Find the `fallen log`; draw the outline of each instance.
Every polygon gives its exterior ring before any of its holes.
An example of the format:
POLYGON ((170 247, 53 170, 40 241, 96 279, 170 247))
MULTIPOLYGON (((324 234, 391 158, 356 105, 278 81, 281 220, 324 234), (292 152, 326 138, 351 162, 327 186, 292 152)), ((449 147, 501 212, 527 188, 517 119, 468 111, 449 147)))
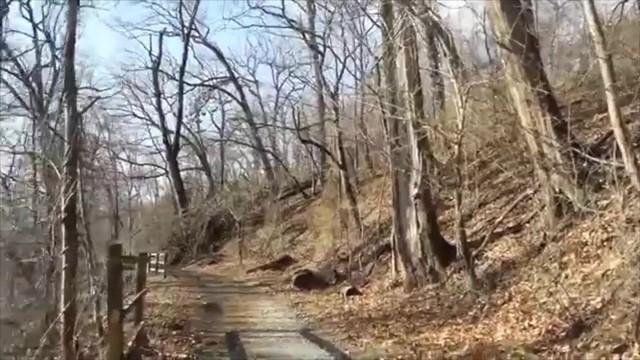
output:
POLYGON ((529 197, 534 195, 538 188, 538 184, 535 187, 528 190, 519 195, 500 215, 493 224, 485 236, 482 242, 475 251, 473 255, 475 257, 481 252, 488 243, 490 241, 491 237, 500 224, 501 224, 509 213, 521 202, 529 197))
POLYGON ((311 270, 307 269, 301 269, 294 273, 292 280, 292 285, 296 288, 300 290, 306 291, 313 290, 320 290, 328 288, 331 284, 325 278, 311 270))
POLYGON ((274 260, 267 263, 247 270, 246 272, 247 274, 259 271, 277 271, 281 272, 285 270, 298 262, 292 257, 288 255, 284 255, 274 260))
POLYGON ((305 198, 309 198, 309 195, 304 191, 312 187, 313 183, 312 179, 308 179, 301 182, 297 182, 286 187, 282 190, 277 200, 283 200, 301 193, 305 198))

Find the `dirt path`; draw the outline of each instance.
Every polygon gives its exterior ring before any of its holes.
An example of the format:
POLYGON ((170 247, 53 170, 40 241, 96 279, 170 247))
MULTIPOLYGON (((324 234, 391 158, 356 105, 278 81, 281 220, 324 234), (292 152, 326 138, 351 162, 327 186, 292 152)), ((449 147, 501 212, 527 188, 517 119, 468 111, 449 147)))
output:
POLYGON ((294 311, 284 298, 267 292, 267 287, 261 283, 235 280, 219 276, 208 275, 195 271, 182 271, 174 274, 177 278, 176 284, 180 284, 176 291, 189 292, 193 302, 184 306, 192 306, 193 319, 189 319, 190 331, 197 333, 203 345, 198 346, 197 359, 275 359, 279 360, 292 359, 300 360, 307 359, 349 359, 347 355, 336 348, 316 333, 306 328, 302 322, 297 319, 294 311))

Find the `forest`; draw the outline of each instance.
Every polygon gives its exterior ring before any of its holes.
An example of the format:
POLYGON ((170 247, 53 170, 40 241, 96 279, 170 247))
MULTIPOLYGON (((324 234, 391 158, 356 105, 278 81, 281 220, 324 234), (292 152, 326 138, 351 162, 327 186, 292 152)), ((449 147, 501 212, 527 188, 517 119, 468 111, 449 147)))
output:
POLYGON ((0 359, 453 359, 640 358, 640 0, 0 0, 0 359), (146 304, 134 324, 127 322, 120 293, 117 313, 107 295, 114 277, 129 287, 138 286, 132 274, 113 273, 109 250, 121 243, 125 258, 167 253, 164 276, 151 276, 143 292, 124 294, 146 304), (112 353, 114 317, 125 323, 125 333, 134 334, 126 352, 112 353))

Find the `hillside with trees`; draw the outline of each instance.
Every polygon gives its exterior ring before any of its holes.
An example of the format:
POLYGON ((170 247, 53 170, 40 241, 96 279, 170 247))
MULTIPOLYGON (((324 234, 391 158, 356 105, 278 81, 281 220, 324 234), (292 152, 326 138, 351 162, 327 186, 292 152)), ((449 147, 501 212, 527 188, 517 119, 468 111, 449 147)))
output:
POLYGON ((336 358, 458 359, 640 358, 640 0, 555 0, 178 0, 172 1, 0 0, 0 359, 102 359, 110 340, 104 327, 114 315, 107 312, 108 245, 122 244, 125 254, 167 253, 169 280, 153 278, 148 290, 149 311, 143 324, 146 355, 126 354, 127 359, 208 358, 197 353, 226 342, 230 353, 212 358, 250 358, 262 340, 272 351, 295 346, 296 358, 322 358, 333 345, 304 346, 297 338, 256 340, 246 334, 272 331, 282 323, 317 330, 335 344, 336 358), (231 355, 233 343, 245 345, 250 355, 231 355), (232 327, 203 337, 201 329, 232 327), (242 323, 229 325, 234 316, 242 317, 242 323))

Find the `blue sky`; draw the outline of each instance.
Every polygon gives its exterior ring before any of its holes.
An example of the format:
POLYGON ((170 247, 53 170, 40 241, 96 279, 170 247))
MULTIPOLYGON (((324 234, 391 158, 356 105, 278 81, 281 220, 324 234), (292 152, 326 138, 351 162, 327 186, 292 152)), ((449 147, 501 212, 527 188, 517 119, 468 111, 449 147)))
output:
MULTIPOLYGON (((136 22, 148 17, 145 8, 134 0, 122 0, 118 1, 106 0, 94 1, 98 9, 86 9, 81 16, 81 29, 78 49, 80 60, 93 66, 97 66, 100 70, 107 71, 126 59, 126 50, 139 51, 141 46, 116 30, 118 21, 136 22)), ((207 15, 208 25, 215 29, 215 40, 224 50, 241 51, 244 45, 247 31, 234 29, 222 29, 223 17, 230 15, 234 7, 233 0, 202 0, 199 13, 207 15)))

